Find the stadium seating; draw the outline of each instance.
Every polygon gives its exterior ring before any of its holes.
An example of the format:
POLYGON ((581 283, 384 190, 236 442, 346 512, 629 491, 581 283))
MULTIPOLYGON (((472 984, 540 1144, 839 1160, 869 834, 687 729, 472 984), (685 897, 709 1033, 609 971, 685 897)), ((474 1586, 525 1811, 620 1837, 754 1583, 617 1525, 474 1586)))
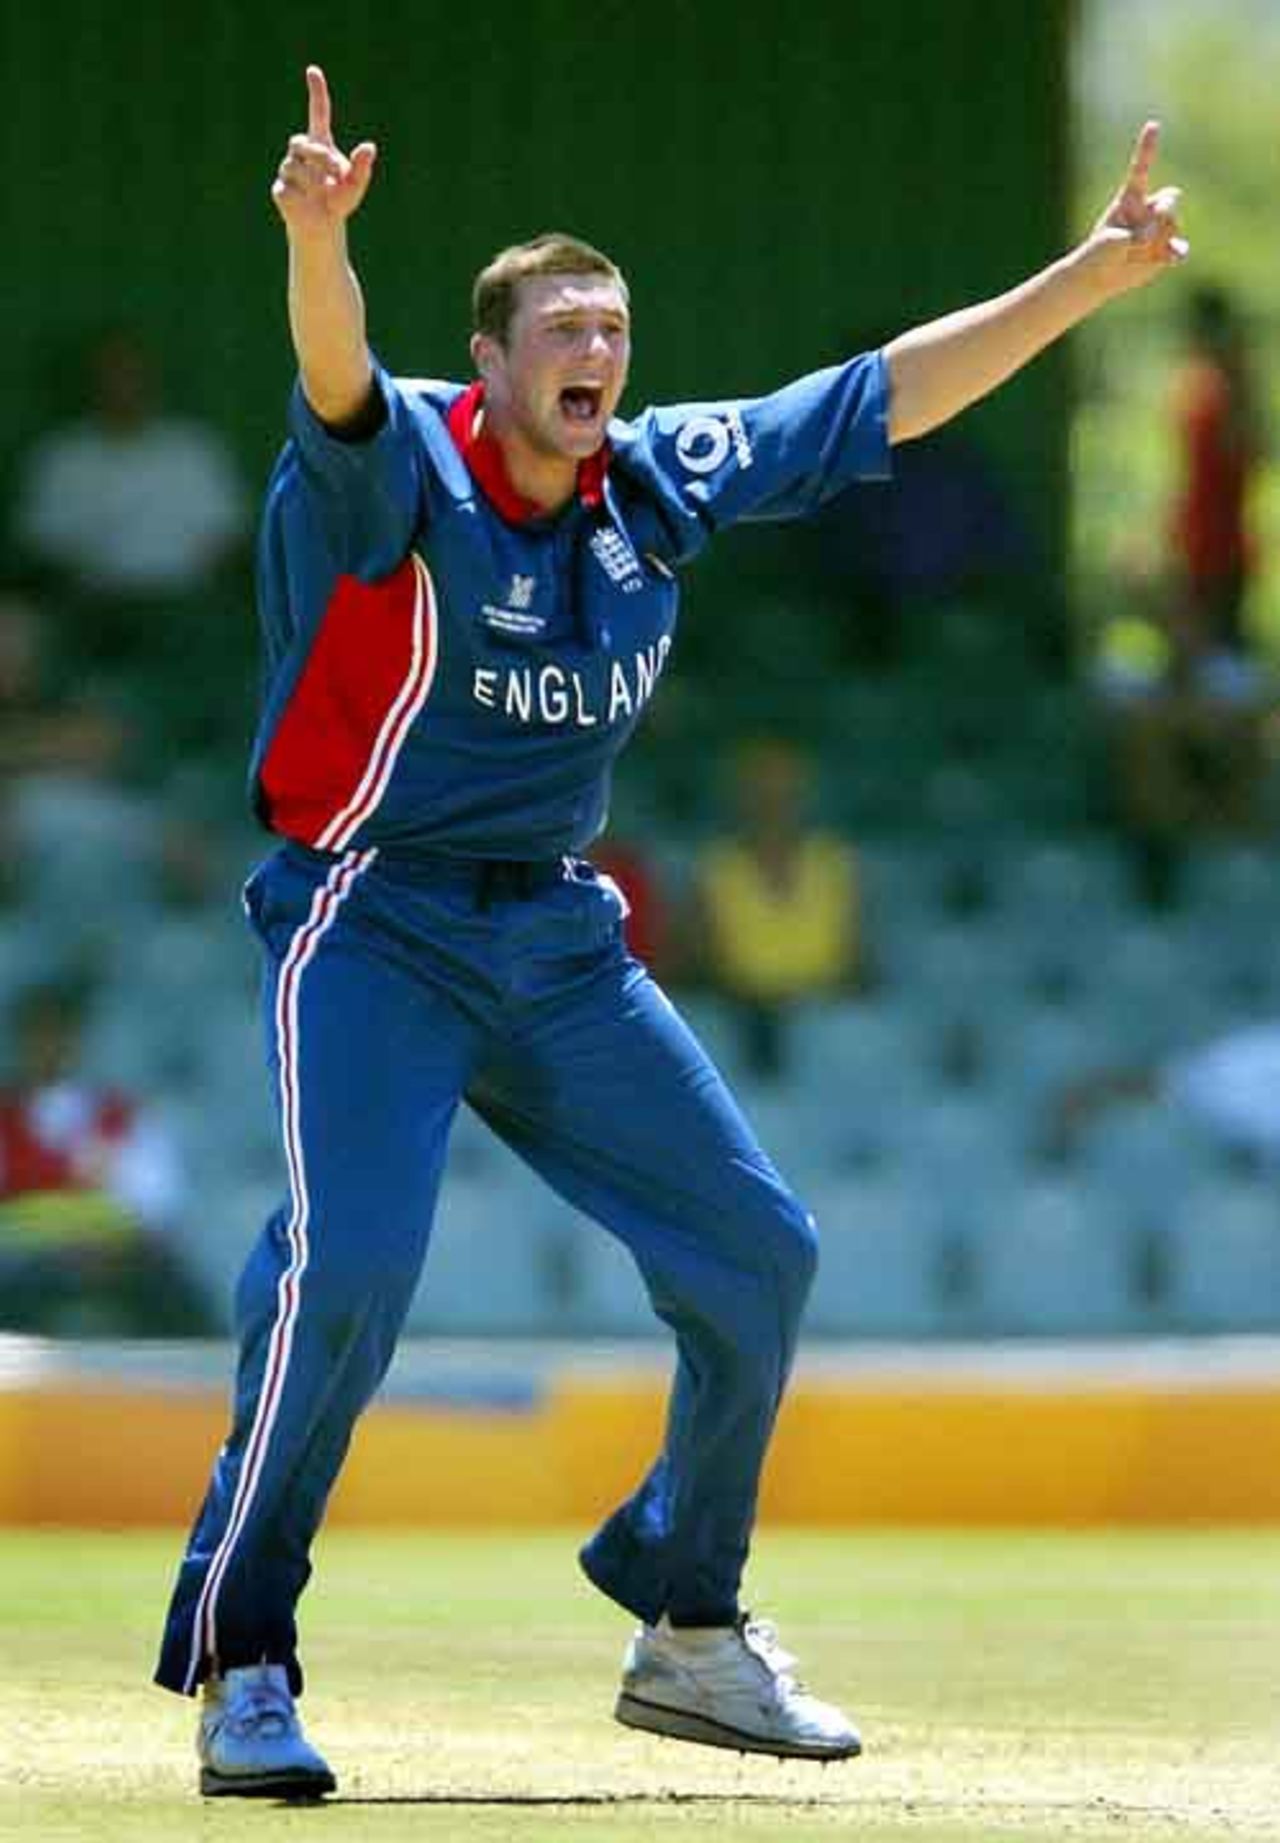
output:
MULTIPOLYGON (((1092 1124, 1066 1162, 1045 1163, 1052 1110, 1065 1085, 1097 1070, 1159 1056, 1280 1008, 1280 865, 1261 847, 1206 851, 1189 859, 1182 906, 1158 916, 1136 908, 1115 845, 1084 832, 1032 837, 973 813, 943 838, 898 831, 870 838, 863 853, 868 923, 881 980, 874 992, 799 1008, 791 1020, 783 1075, 767 1083, 746 1072, 730 1008, 703 994, 680 995, 692 1024, 736 1089, 766 1148, 820 1220, 823 1253, 809 1321, 815 1337, 919 1337, 1229 1330, 1280 1326, 1280 1207, 1267 1180, 1242 1176, 1219 1149, 1161 1105, 1120 1107, 1092 1124)), ((157 1100, 186 1149, 195 1204, 180 1232, 194 1268, 224 1314, 245 1248, 285 1191, 271 1096, 261 1068, 255 956, 234 902, 174 915, 134 893, 93 966, 101 985, 86 1048, 87 1070, 157 1100)), ((458 1114, 436 1231, 410 1323, 427 1333, 640 1336, 654 1324, 629 1254, 546 1190, 465 1107, 458 1114)), ((51 882, 0 915, 0 989, 11 991, 52 969, 70 923, 48 926, 51 882)))
POLYGON ((1272 1180, 1238 1178, 1214 1183, 1202 1182, 1185 1193, 1172 1219, 1171 1306, 1182 1329, 1199 1332, 1275 1330, 1280 1303, 1280 1219, 1272 1180))

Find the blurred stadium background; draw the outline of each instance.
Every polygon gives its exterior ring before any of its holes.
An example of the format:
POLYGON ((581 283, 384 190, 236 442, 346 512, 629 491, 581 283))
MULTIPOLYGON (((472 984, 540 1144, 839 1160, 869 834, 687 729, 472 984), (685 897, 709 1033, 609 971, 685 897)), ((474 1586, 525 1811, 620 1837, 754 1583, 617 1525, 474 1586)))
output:
MULTIPOLYGON (((1280 1514, 1250 1457, 1280 1415, 1280 1215, 1274 1170, 1156 1100, 1108 1116, 1066 1155, 1048 1143, 1056 1096, 1093 1068, 1153 1062, 1280 1012, 1280 799, 1265 712, 1248 822, 1176 838, 1177 872, 1153 895, 1109 787, 1108 716, 1094 668, 1102 633, 1133 596, 1158 594, 1171 468, 1162 369, 1173 361, 1184 302, 1178 279, 1060 348, 963 423, 962 469, 991 482, 1003 537, 971 558, 860 574, 845 531, 735 534, 690 578, 674 667, 618 781, 615 833, 647 859, 677 921, 703 847, 726 823, 723 761, 761 732, 806 749, 817 762, 813 816, 856 851, 874 984, 797 1006, 785 1070, 766 1080, 744 1062, 729 1002, 695 983, 679 995, 823 1227, 825 1256, 809 1320, 810 1410, 850 1434, 831 1376, 897 1374, 983 1399, 1088 1375, 1183 1405, 1190 1389, 1247 1397, 1236 1435, 1204 1427, 1258 1487, 1218 1502, 1222 1515, 1280 1514), (1003 1340, 1081 1341, 1038 1366, 1003 1340)), ((638 349, 630 402, 751 392, 1005 285, 1058 253, 1104 201, 1145 113, 1165 115, 1168 173, 1187 182, 1196 256, 1245 297, 1268 402, 1280 373, 1280 277, 1273 270, 1276 124, 1253 102, 1263 10, 1106 5, 1103 0, 925 0, 910 9, 810 0, 792 26, 775 5, 531 1, 482 9, 382 0, 375 19, 281 0, 271 9, 50 1, 0 18, 9 89, 0 132, 7 186, 0 491, 12 505, 29 443, 70 409, 71 356, 97 325, 129 322, 161 359, 169 405, 224 431, 255 493, 280 439, 290 371, 280 233, 266 193, 279 148, 300 117, 304 61, 323 61, 335 90, 338 132, 375 136, 382 166, 354 240, 378 350, 399 372, 463 374, 468 284, 493 248, 550 224, 575 229, 615 253, 632 282, 638 349), (1270 269, 1248 235, 1261 196, 1270 269)), ((177 1228, 183 1256, 223 1331, 235 1272, 283 1182, 258 1044, 253 956, 234 896, 261 851, 240 800, 253 700, 254 619, 248 571, 204 601, 198 646, 107 684, 144 733, 122 833, 53 799, 49 832, 18 841, 0 917, 0 1001, 71 968, 92 984, 83 1071, 146 1097, 182 1145, 193 1197, 177 1228), (197 902, 166 902, 160 842, 187 827, 216 868, 197 902)), ((499 1409, 587 1364, 590 1400, 618 1410, 581 1428, 597 1454, 640 1400, 642 1434, 656 1398, 646 1300, 624 1257, 463 1115, 411 1334, 437 1341, 399 1365, 400 1397, 499 1409)), ((1117 1486, 1133 1455, 1078 1430, 1082 1494, 1041 1498, 1034 1465, 988 1501, 883 1499, 884 1514, 1194 1515, 1195 1466, 1168 1492, 1154 1464, 1117 1486)), ((113 1387, 219 1386, 225 1356, 99 1352, 12 1344, 13 1397, 55 1370, 108 1401, 113 1387)), ((1263 542, 1252 638, 1264 687, 1274 649, 1274 467, 1258 493, 1263 542)), ((9 1514, 108 1515, 65 1482, 55 1503, 16 1479, 33 1448, 12 1438, 9 1514)), ((853 1468, 811 1515, 861 1514, 853 1468)), ((805 1513, 800 1485, 770 1500, 781 1516, 805 1513)), ((71 1340, 96 1329, 73 1305, 63 1327, 71 1340)), ((137 1519, 169 1510, 139 1487, 137 1519)))

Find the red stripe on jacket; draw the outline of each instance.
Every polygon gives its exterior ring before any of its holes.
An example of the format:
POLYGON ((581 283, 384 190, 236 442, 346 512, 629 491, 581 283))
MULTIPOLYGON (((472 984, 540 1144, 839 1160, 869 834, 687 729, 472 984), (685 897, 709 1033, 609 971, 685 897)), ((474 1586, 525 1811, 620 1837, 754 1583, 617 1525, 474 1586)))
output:
POLYGON ((430 600, 425 611, 427 655, 414 670, 414 631, 421 565, 412 554, 389 576, 371 585, 347 574, 339 577, 299 679, 278 723, 259 775, 272 830, 313 845, 351 801, 364 780, 389 712, 406 691, 411 673, 434 669, 435 637, 430 600))

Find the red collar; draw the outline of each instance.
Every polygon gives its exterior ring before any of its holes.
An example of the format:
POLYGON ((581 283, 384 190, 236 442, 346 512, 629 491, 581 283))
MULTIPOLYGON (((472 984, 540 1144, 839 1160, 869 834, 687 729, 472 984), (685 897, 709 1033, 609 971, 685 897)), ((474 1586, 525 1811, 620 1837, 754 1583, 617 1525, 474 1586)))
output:
MULTIPOLYGON (((475 428, 484 399, 484 383, 477 379, 454 401, 447 414, 448 429, 474 479, 502 516, 510 522, 523 523, 547 517, 545 510, 519 493, 511 481, 500 443, 483 426, 475 428)), ((576 490, 581 505, 591 508, 601 505, 610 450, 607 442, 578 465, 576 490)))

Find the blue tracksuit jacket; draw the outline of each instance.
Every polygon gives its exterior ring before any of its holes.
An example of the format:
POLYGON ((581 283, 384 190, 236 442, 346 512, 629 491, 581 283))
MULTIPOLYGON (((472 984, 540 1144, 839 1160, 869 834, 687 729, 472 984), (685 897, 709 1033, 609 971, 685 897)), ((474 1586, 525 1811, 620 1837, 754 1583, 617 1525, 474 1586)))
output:
POLYGON ((738 520, 803 515, 854 481, 888 473, 886 366, 878 353, 811 375, 760 399, 654 409, 611 426, 606 466, 583 467, 577 500, 555 518, 524 518, 499 476, 484 494, 460 449, 476 387, 377 378, 388 412, 378 436, 360 444, 334 440, 295 393, 291 438, 275 470, 268 497, 259 571, 269 681, 252 766, 255 805, 273 831, 323 850, 387 845, 453 856, 529 859, 583 851, 605 825, 611 767, 652 693, 673 641, 678 571, 716 531, 738 520))

